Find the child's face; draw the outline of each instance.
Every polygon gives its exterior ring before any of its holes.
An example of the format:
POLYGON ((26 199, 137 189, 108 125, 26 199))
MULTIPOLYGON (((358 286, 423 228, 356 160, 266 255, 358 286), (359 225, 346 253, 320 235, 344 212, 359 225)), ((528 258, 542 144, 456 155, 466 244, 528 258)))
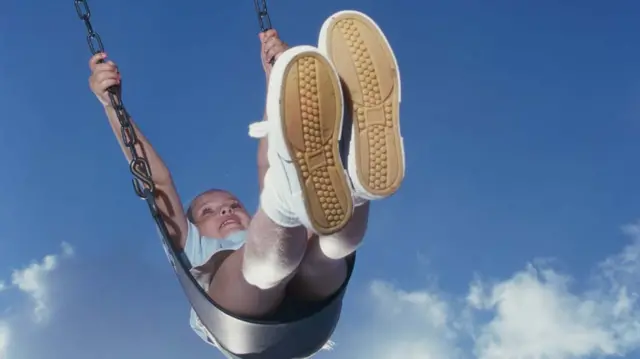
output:
POLYGON ((231 194, 225 191, 216 190, 206 192, 197 197, 193 202, 191 209, 192 218, 201 235, 203 236, 222 239, 237 231, 248 229, 250 221, 250 216, 237 198, 231 194))

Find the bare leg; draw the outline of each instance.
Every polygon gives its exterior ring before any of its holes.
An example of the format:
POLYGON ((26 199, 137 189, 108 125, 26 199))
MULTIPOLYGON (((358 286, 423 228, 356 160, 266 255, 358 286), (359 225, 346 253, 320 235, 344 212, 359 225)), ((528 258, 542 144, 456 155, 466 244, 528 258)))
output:
POLYGON ((226 258, 216 273, 209 288, 209 294, 214 301, 234 314, 249 317, 259 317, 269 313, 276 309, 284 296, 286 286, 305 254, 307 233, 304 227, 285 228, 277 225, 268 218, 262 211, 258 210, 251 223, 247 236, 247 241, 243 247, 226 258))
MULTIPOLYGON (((346 279, 347 271, 347 265, 344 258, 353 253, 361 243, 367 228, 369 209, 369 202, 355 208, 353 216, 347 225, 340 231, 330 236, 320 237, 309 230, 307 234, 309 239, 306 252, 296 274, 289 284, 289 291, 297 297, 309 300, 322 300, 336 292, 346 279)), ((259 142, 257 158, 258 168, 258 179, 261 191, 263 187, 264 176, 269 167, 267 156, 268 142, 267 138, 262 138, 259 142)))
MULTIPOLYGON (((365 14, 354 11, 341 11, 328 18, 323 25, 319 37, 319 50, 330 58, 342 81, 346 106, 353 121, 347 168, 353 185, 354 198, 358 200, 379 200, 390 196, 398 190, 404 178, 404 148, 399 124, 400 90, 401 86, 398 65, 390 45, 379 26, 365 14)), ((300 288, 299 295, 320 299, 336 291, 344 280, 344 257, 354 252, 361 243, 366 230, 369 210, 369 205, 366 201, 362 206, 356 207, 352 218, 348 225, 339 233, 310 242, 305 258, 290 286, 300 288)))
MULTIPOLYGON (((353 253, 360 245, 364 237, 368 223, 369 209, 369 202, 355 208, 352 218, 342 230, 332 235, 320 237, 309 230, 307 234, 309 239, 305 255, 296 274, 289 284, 289 291, 297 297, 309 300, 322 300, 336 292, 346 279, 347 271, 347 265, 344 258, 353 253)), ((259 188, 262 192, 265 175, 269 167, 267 158, 268 140, 266 137, 259 140, 257 155, 259 188)))
POLYGON ((330 276, 330 285, 313 285, 314 292, 306 296, 316 298, 320 292, 332 293, 343 283, 346 271, 344 256, 352 253, 360 242, 366 226, 367 211, 363 212, 364 225, 349 226, 353 206, 349 184, 339 161, 334 160, 340 156, 338 138, 342 124, 342 110, 343 102, 339 80, 329 62, 314 48, 301 46, 291 49, 284 53, 274 67, 267 96, 268 135, 260 145, 261 151, 258 156, 261 188, 261 208, 251 222, 245 246, 225 260, 211 282, 210 296, 225 308, 239 315, 260 317, 275 309, 283 298, 286 284, 294 275, 305 254, 308 244, 308 231, 298 224, 307 223, 319 233, 338 233, 311 242, 317 249, 308 253, 309 261, 325 264, 333 269, 324 271, 308 266, 316 277, 330 276))
POLYGON ((305 300, 322 300, 334 294, 343 284, 347 275, 347 264, 345 258, 356 251, 363 239, 367 228, 369 209, 369 201, 362 205, 355 208, 354 214, 344 229, 332 235, 319 237, 315 235, 310 239, 305 256, 295 276, 289 284, 289 289, 292 294, 305 300))

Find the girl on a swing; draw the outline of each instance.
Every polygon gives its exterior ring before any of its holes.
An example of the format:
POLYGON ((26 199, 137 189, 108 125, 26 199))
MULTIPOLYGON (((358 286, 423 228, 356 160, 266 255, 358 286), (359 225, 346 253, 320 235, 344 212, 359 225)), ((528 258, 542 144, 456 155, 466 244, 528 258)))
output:
MULTIPOLYGON (((156 187, 157 205, 168 227, 174 247, 183 251, 195 277, 214 302, 241 320, 258 320, 269 317, 287 302, 294 300, 311 303, 341 301, 354 264, 355 253, 366 232, 370 201, 386 198, 397 191, 404 177, 405 158, 399 120, 399 109, 401 93, 398 65, 386 37, 372 19, 359 12, 343 11, 330 16, 321 27, 318 47, 302 46, 287 48, 273 29, 260 34, 261 57, 268 83, 265 120, 251 126, 250 135, 261 138, 258 151, 260 207, 253 217, 233 194, 215 188, 200 194, 184 209, 169 170, 149 142, 137 128, 138 151, 147 155, 156 187)), ((121 83, 121 76, 113 61, 98 63, 107 56, 101 52, 91 58, 90 87, 104 107, 113 130, 121 145, 120 124, 109 100, 107 89, 121 83)), ((191 326, 204 340, 215 345, 216 341, 201 324, 192 310, 191 326)), ((339 312, 331 320, 333 324, 320 346, 328 340, 338 320, 339 312)))

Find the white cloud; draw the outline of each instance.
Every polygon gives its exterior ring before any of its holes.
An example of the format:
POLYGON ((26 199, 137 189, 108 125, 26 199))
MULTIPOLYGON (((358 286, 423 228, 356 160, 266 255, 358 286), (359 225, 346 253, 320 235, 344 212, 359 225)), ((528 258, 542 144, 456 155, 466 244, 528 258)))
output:
POLYGON ((6 359, 7 357, 7 351, 9 343, 10 337, 10 332, 9 327, 6 323, 2 322, 0 322, 0 359, 6 359))
POLYGON ((75 250, 74 249, 70 244, 66 242, 62 242, 61 244, 62 250, 62 255, 66 257, 70 257, 74 255, 75 254, 75 250))
MULTIPOLYGON (((60 258, 71 257, 74 253, 74 249, 67 243, 63 241, 61 253, 48 255, 43 258, 41 262, 34 262, 22 269, 13 271, 11 278, 12 287, 7 286, 3 281, 0 281, 0 291, 12 288, 16 288, 29 296, 33 303, 33 319, 38 323, 43 321, 48 313, 47 302, 47 291, 46 280, 47 274, 53 270, 58 266, 60 258)), ((8 350, 10 343, 11 328, 7 320, 0 319, 0 359, 8 359, 8 350)))
POLYGON ((55 269, 58 265, 60 257, 68 257, 73 255, 73 248, 67 243, 63 241, 61 254, 53 254, 45 256, 41 262, 34 262, 22 269, 13 271, 12 276, 12 284, 30 297, 34 305, 33 314, 35 322, 40 322, 46 318, 48 312, 47 303, 47 291, 46 280, 47 274, 55 269))
POLYGON ((453 307, 443 298, 434 292, 426 291, 407 292, 396 288, 390 284, 380 281, 374 281, 369 288, 371 296, 374 300, 376 328, 381 330, 373 337, 369 337, 367 342, 376 344, 368 347, 367 354, 363 353, 357 357, 379 358, 428 359, 453 359, 460 358, 462 354, 456 346, 459 338, 459 327, 453 307))
POLYGON ((483 295, 484 308, 494 317, 480 326, 475 344, 475 353, 478 358, 487 359, 548 358, 581 358, 593 355, 610 355, 618 353, 618 344, 610 316, 616 298, 605 298, 601 303, 587 294, 571 294, 568 288, 568 278, 557 274, 552 270, 537 270, 530 265, 526 270, 518 273, 508 280, 493 286, 489 292, 483 295))
POLYGON ((625 228, 625 233, 630 236, 631 242, 621 253, 607 258, 598 265, 592 278, 578 290, 572 278, 545 266, 528 265, 521 271, 502 281, 492 282, 476 279, 470 285, 466 296, 451 298, 435 289, 406 292, 382 281, 374 281, 369 288, 374 307, 373 326, 368 326, 363 336, 369 340, 354 356, 376 359, 454 359, 463 358, 492 359, 572 359, 598 357, 621 357, 640 348, 640 306, 637 299, 640 286, 640 223, 625 228))

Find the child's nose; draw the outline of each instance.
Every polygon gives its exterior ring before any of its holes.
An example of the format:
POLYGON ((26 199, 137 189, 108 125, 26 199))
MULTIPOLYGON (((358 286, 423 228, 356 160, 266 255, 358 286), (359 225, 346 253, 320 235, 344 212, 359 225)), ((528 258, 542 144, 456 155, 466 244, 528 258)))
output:
POLYGON ((224 207, 223 209, 222 207, 221 214, 224 215, 228 215, 233 213, 233 208, 231 207, 224 207))

